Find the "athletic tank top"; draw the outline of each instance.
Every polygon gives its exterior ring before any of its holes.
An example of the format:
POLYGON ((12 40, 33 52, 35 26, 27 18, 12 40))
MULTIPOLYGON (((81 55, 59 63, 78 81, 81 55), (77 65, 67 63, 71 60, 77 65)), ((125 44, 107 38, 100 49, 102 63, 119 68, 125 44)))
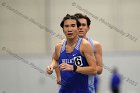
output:
MULTIPOLYGON (((95 88, 94 83, 95 85, 94 80, 94 75, 88 75, 88 85, 90 93, 95 93, 95 88)), ((87 39, 90 43, 93 49, 93 52, 95 52, 94 44, 93 43, 92 39, 88 38, 87 39)))
MULTIPOLYGON (((83 74, 71 71, 60 71, 61 77, 61 86, 60 90, 71 91, 71 93, 89 93, 88 84, 88 75, 83 74), (75 91, 72 91, 73 90, 75 91)), ((71 53, 67 53, 66 50, 66 41, 64 41, 64 42, 61 49, 59 60, 59 64, 63 63, 63 62, 71 65, 82 66, 80 67, 88 66, 88 64, 85 57, 81 55, 80 50, 80 45, 82 41, 82 38, 78 38, 77 42, 72 52, 71 53)), ((67 93, 66 91, 65 93, 67 93)))

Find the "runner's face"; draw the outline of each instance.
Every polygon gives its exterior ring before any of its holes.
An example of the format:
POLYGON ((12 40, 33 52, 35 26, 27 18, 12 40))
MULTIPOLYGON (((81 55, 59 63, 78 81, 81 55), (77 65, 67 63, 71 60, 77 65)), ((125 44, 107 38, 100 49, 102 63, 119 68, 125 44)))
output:
POLYGON ((83 38, 84 37, 86 37, 86 34, 90 28, 89 28, 87 24, 87 20, 83 18, 81 18, 80 20, 79 18, 79 23, 80 21, 81 25, 78 30, 78 35, 83 38))
POLYGON ((67 39, 72 39, 77 36, 78 27, 77 26, 76 20, 72 19, 68 19, 64 21, 64 25, 63 30, 65 35, 67 39))

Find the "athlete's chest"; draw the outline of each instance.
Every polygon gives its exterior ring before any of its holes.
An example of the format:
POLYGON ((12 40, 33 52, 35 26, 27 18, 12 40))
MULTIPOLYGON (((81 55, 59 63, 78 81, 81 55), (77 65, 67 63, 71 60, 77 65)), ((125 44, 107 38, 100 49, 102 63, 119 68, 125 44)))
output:
POLYGON ((83 66, 85 61, 85 57, 82 56, 80 52, 81 51, 79 51, 75 49, 74 48, 73 52, 69 53, 68 54, 65 50, 62 54, 61 52, 61 56, 60 60, 61 58, 60 62, 61 64, 61 62, 64 63, 65 63, 78 66, 83 66))
POLYGON ((74 51, 74 46, 76 45, 68 46, 70 45, 66 45, 65 49, 67 53, 70 53, 74 51))

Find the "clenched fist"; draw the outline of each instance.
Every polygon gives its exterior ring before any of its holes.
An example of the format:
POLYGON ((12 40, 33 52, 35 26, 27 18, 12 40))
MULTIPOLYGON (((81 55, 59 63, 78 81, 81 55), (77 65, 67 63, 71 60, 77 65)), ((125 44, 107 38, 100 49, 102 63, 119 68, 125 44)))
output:
POLYGON ((46 70, 47 70, 48 75, 49 74, 52 74, 53 72, 53 66, 51 65, 49 65, 46 70))

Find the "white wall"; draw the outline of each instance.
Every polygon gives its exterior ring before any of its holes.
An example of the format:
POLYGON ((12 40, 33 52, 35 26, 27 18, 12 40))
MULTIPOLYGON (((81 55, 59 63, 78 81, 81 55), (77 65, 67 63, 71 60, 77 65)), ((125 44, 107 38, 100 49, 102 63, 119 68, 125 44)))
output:
MULTIPOLYGON (((106 51, 139 51, 140 49, 139 37, 140 33, 139 31, 140 29, 138 25, 139 23, 140 25, 140 13, 138 10, 140 7, 140 1, 138 0, 93 0, 87 0, 89 1, 81 0, 74 0, 70 1, 62 0, 51 0, 51 3, 50 8, 51 6, 50 14, 51 22, 50 26, 54 31, 62 33, 62 30, 59 25, 62 19, 67 13, 72 14, 74 14, 78 12, 85 14, 90 17, 91 21, 92 21, 91 26, 91 28, 88 34, 88 37, 90 37, 96 40, 100 41, 103 46, 103 50, 106 51), (112 28, 112 29, 109 27, 110 26, 104 23, 107 22, 114 26, 120 30, 121 30, 126 33, 123 35, 118 32, 112 28), (128 33, 136 37, 139 40, 136 40, 136 42, 132 40, 127 37, 128 33), (100 20, 101 18, 105 21, 106 22, 104 22, 100 20)), ((54 46, 58 41, 58 39, 54 38, 52 41, 52 51, 54 47, 54 46)))
POLYGON ((74 14, 78 12, 85 14, 90 17, 91 21, 92 21, 91 26, 91 28, 88 34, 88 37, 90 37, 96 40, 100 41, 103 47, 103 51, 111 51, 109 52, 116 51, 139 51, 140 49, 139 37, 140 33, 139 30, 140 30, 139 26, 140 20, 140 12, 138 11, 140 2, 139 0, 104 0, 89 0, 85 2, 85 0, 74 0, 70 1, 62 0, 42 0, 38 1, 30 0, 31 1, 25 0, 1 0, 0 3, 0 47, 7 47, 14 50, 16 53, 25 54, 38 54, 46 53, 51 54, 54 49, 54 45, 61 40, 58 36, 59 34, 64 36, 62 32, 62 30, 60 26, 60 23, 62 19, 67 13, 72 14, 74 14), (133 40, 129 39, 130 35, 134 36, 133 40), (124 33, 123 35, 119 32, 116 31, 123 31, 124 33))
POLYGON ((0 0, 0 48, 5 47, 12 49, 14 52, 22 54, 40 54, 45 53, 48 51, 47 49, 50 44, 49 39, 49 33, 42 28, 41 27, 43 24, 45 28, 46 27, 49 27, 49 24, 48 24, 50 20, 49 19, 49 1, 42 0, 38 1, 32 0, 0 0))

